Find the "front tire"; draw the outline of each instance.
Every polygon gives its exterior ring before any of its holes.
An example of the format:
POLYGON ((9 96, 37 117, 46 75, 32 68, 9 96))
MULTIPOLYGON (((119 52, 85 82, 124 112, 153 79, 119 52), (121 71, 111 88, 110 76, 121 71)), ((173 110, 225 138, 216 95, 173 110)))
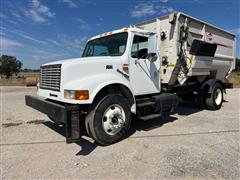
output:
POLYGON ((212 110, 217 110, 221 108, 223 101, 223 88, 221 84, 220 83, 216 83, 213 88, 212 93, 207 97, 206 98, 206 105, 207 109, 212 110))
POLYGON ((126 98, 121 95, 117 94, 113 94, 106 96, 94 103, 90 111, 86 117, 85 123, 88 134, 99 144, 102 145, 109 145, 119 141, 123 139, 128 135, 130 127, 132 117, 131 116, 130 106, 126 98))

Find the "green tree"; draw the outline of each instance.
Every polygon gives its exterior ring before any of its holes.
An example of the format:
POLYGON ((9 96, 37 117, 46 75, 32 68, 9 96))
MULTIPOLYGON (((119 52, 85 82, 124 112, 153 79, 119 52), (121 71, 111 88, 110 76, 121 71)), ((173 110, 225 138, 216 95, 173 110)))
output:
POLYGON ((1 74, 5 75, 7 79, 10 77, 14 74, 16 74, 20 72, 22 66, 22 62, 18 60, 17 59, 17 58, 13 56, 3 55, 0 58, 0 74, 1 74))

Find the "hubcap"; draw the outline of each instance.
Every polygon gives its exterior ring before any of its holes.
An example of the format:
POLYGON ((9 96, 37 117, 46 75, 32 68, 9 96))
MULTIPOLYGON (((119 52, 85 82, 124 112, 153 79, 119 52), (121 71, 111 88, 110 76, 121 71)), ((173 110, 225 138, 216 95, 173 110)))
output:
POLYGON ((123 127, 124 124, 126 120, 124 109, 119 105, 118 104, 114 104, 107 108, 103 115, 102 122, 103 128, 106 133, 110 135, 114 135, 118 133, 123 127))
POLYGON ((217 89, 215 93, 215 103, 218 105, 220 105, 222 101, 222 91, 219 89, 217 89))

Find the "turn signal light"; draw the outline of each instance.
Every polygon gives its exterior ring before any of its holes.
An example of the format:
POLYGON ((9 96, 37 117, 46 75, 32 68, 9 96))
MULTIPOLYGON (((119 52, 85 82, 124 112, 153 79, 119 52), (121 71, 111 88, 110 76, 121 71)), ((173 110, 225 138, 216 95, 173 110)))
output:
POLYGON ((89 91, 87 90, 65 90, 64 93, 64 98, 69 99, 81 100, 85 100, 89 99, 89 91))
POLYGON ((89 99, 89 91, 87 90, 79 90, 81 91, 76 91, 75 94, 75 99, 78 100, 85 100, 89 99))
POLYGON ((122 68, 125 73, 129 73, 129 71, 128 64, 124 64, 122 67, 122 68))

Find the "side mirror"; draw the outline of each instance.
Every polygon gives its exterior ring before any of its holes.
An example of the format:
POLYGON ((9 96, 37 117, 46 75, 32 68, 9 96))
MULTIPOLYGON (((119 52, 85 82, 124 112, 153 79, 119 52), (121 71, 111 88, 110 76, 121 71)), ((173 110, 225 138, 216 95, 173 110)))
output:
POLYGON ((157 60, 157 38, 156 34, 151 34, 148 38, 148 56, 150 61, 153 62, 157 60))

